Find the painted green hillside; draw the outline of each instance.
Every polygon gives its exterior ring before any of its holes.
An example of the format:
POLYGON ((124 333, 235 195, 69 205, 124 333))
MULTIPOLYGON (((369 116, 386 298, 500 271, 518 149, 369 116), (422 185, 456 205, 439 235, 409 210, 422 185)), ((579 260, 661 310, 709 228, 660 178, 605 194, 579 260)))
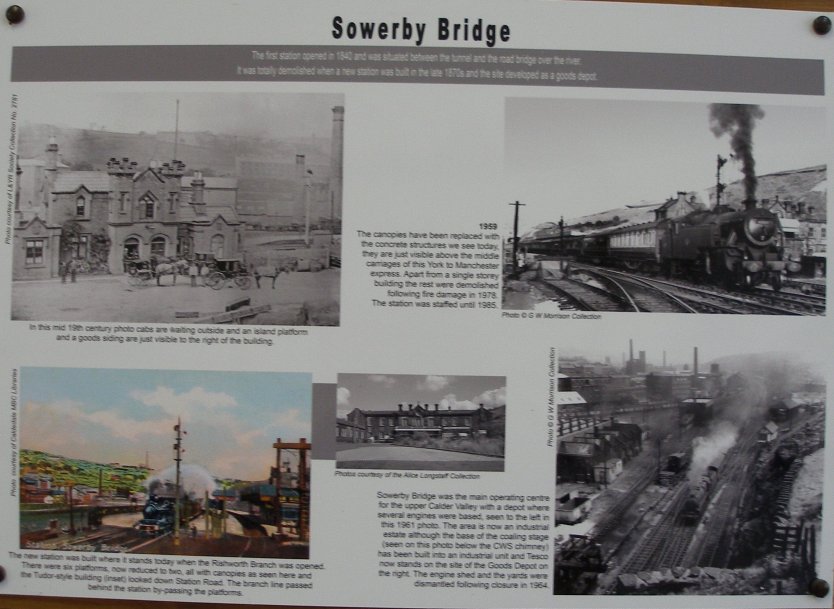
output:
POLYGON ((30 474, 47 475, 51 477, 54 486, 63 486, 68 484, 81 485, 98 488, 101 479, 102 490, 106 493, 111 492, 125 494, 144 490, 144 482, 151 471, 143 466, 97 463, 85 460, 65 457, 28 449, 21 449, 19 458, 21 475, 30 474))

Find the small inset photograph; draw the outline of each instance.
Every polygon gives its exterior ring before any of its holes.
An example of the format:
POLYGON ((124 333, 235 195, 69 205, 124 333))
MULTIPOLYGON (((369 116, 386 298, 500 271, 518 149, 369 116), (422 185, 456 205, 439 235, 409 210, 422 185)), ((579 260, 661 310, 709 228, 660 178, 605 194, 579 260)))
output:
POLYGON ((506 392, 506 377, 434 375, 339 374, 337 394, 337 439, 336 468, 345 469, 423 470, 454 471, 504 471, 506 392))
POLYGON ((309 559, 310 519, 311 375, 300 373, 266 373, 50 368, 21 369, 19 479, 21 549, 176 555, 309 559))
POLYGON ((825 315, 826 308, 827 194, 828 141, 818 125, 826 123, 825 108, 719 103, 689 103, 607 100, 516 99, 507 100, 505 111, 505 178, 509 206, 503 205, 506 228, 503 309, 547 312, 566 311, 788 315, 825 315))
POLYGON ((84 92, 68 91, 60 96, 21 94, 17 170, 15 184, 12 319, 39 321, 157 322, 335 326, 340 321, 340 295, 344 102, 339 94, 181 93, 101 93, 91 89, 84 92))
POLYGON ((554 567, 554 594, 643 595, 755 595, 806 594, 820 567, 822 540, 826 384, 820 365, 825 351, 799 353, 770 350, 768 339, 756 340, 765 349, 744 349, 732 338, 715 338, 708 344, 692 344, 683 334, 673 336, 643 336, 606 347, 586 345, 560 351, 554 567))

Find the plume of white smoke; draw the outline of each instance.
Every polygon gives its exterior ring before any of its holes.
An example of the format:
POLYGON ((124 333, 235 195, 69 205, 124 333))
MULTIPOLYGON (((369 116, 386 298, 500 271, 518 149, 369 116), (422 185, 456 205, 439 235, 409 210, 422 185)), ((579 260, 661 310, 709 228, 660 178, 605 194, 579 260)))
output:
MULTIPOLYGON (((211 494, 217 487, 213 476, 201 466, 193 464, 183 464, 180 468, 180 482, 182 493, 193 499, 202 498, 207 491, 211 494)), ((157 493, 162 488, 169 487, 172 491, 176 482, 176 466, 172 465, 149 478, 145 484, 150 494, 157 493)))
POLYGON ((723 460, 724 454, 734 446, 738 436, 738 430, 730 421, 717 421, 711 427, 708 435, 695 438, 692 443, 693 450, 692 461, 689 473, 689 483, 695 486, 711 464, 720 466, 719 461, 723 460))

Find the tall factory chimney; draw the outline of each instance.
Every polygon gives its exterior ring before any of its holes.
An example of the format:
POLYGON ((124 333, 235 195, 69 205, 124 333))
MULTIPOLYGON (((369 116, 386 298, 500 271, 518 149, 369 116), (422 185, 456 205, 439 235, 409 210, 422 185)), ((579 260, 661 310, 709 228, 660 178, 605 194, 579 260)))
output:
POLYGON ((698 379, 698 349, 697 345, 694 349, 693 366, 692 387, 697 389, 699 384, 698 379))
POLYGON ((292 212, 293 222, 303 227, 305 219, 306 174, 306 157, 302 154, 297 154, 295 163, 296 197, 295 206, 292 212))
POLYGON ((343 173, 343 145, 344 123, 344 106, 336 106, 332 108, 333 114, 332 136, 331 143, 331 160, 330 183, 331 205, 331 220, 341 219, 342 215, 342 195, 343 173))

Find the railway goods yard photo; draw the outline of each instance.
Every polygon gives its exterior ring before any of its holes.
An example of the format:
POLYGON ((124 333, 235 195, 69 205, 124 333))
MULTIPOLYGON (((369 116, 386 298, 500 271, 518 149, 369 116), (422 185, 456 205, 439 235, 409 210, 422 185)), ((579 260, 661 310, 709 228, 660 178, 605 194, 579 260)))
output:
POLYGON ((13 219, 12 320, 69 322, 252 323, 263 325, 339 326, 340 306, 343 132, 345 112, 342 94, 96 93, 69 88, 61 97, 22 95, 13 219))
POLYGON ((506 377, 433 375, 339 374, 337 384, 336 468, 347 469, 472 471, 504 471, 506 388, 506 377))
MULTIPOLYGON (((55 551, 269 558, 309 558, 310 520, 310 446, 311 378, 309 374, 46 368, 22 368, 21 377, 19 450, 20 548, 55 551)), ((161 564, 139 557, 128 560, 132 564, 161 564)))
POLYGON ((827 150, 823 132, 817 126, 826 122, 824 109, 776 106, 518 98, 506 101, 505 162, 508 207, 504 212, 508 230, 504 253, 504 310, 754 314, 802 316, 824 316, 826 309, 827 198, 827 150))
POLYGON ((647 595, 683 594, 710 595, 803 594, 816 576, 821 542, 826 386, 819 368, 825 354, 807 351, 801 355, 767 349, 743 351, 728 338, 699 343, 691 331, 673 339, 660 333, 635 333, 627 339, 624 331, 606 348, 564 346, 559 355, 559 393, 554 564, 554 594, 647 595))

